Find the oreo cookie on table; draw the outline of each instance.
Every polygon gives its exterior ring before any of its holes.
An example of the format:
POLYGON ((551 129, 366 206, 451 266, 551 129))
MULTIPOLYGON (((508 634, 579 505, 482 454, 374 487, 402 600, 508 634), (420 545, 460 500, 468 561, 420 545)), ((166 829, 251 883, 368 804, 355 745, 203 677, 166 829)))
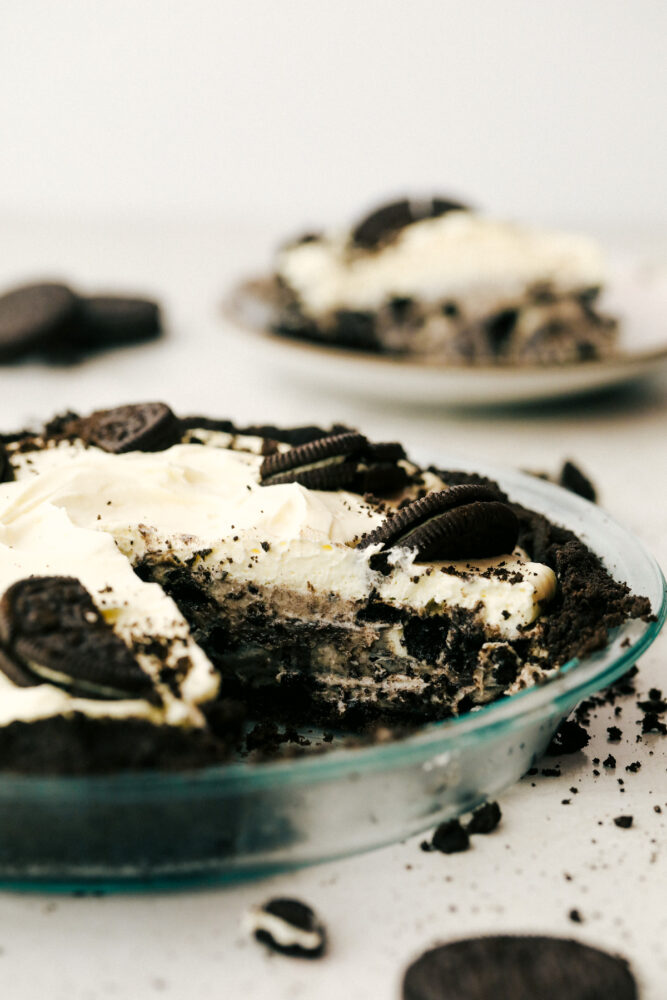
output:
POLYGON ((417 549, 416 561, 454 560, 491 557, 512 552, 518 539, 519 523, 515 513, 501 498, 500 494, 490 487, 474 484, 457 486, 444 491, 430 493, 390 516, 377 528, 362 539, 359 546, 363 548, 380 543, 385 551, 396 546, 417 549))
POLYGON ((258 940, 274 950, 293 957, 316 958, 321 957, 326 947, 326 933, 311 907, 299 900, 288 898, 275 898, 260 906, 253 907, 244 915, 243 922, 244 929, 258 940))
POLYGON ((107 295, 82 297, 79 302, 77 322, 69 332, 68 343, 75 348, 91 350, 113 346, 120 346, 151 340, 161 336, 162 328, 159 305, 154 301, 142 298, 107 295))
POLYGON ((150 678, 141 668, 126 645, 106 622, 95 605, 90 595, 77 578, 67 577, 28 577, 10 586, 0 601, 0 639, 4 646, 0 666, 13 682, 25 687, 31 683, 51 683, 87 696, 107 698, 151 697, 154 689, 150 678))
POLYGON ((451 211, 465 211, 468 207, 457 201, 437 197, 430 199, 401 199, 384 205, 367 215, 352 231, 352 243, 366 249, 374 248, 390 239, 403 229, 412 224, 426 219, 439 217, 451 211))
POLYGON ((64 283, 40 282, 17 287, 0 296, 0 362, 10 362, 37 352, 56 362, 74 361, 83 352, 145 341, 158 337, 163 332, 158 304, 149 299, 114 295, 82 296, 64 283))
POLYGON ((40 282, 17 287, 0 296, 0 362, 8 362, 47 347, 67 336, 67 332, 76 322, 78 306, 78 297, 66 284, 52 282, 40 282))
POLYGON ((165 449, 176 443, 180 438, 181 426, 178 419, 166 404, 158 402, 150 402, 141 404, 130 404, 106 410, 96 411, 87 417, 75 420, 67 426, 67 431, 77 435, 85 441, 111 453, 118 454, 134 451, 142 451, 151 452, 165 449))
POLYGON ((637 986, 628 964, 624 959, 573 940, 542 936, 489 936, 458 941, 429 950, 409 967, 404 977, 402 994, 403 1000, 638 1000, 637 986))

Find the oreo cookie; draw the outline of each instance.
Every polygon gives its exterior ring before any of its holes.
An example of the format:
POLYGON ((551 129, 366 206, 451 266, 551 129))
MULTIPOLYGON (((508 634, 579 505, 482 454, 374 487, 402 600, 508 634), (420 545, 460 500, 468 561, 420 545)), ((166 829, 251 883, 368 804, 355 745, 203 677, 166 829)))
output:
POLYGON ((275 452, 264 459, 260 471, 261 485, 276 485, 290 483, 298 483, 310 489, 330 490, 350 488, 354 485, 357 469, 355 460, 361 456, 368 444, 364 436, 355 432, 347 432, 342 434, 328 436, 296 447, 286 452, 275 452))
POLYGON ((637 1000, 638 994, 636 983, 626 960, 573 940, 541 936, 489 936, 458 941, 429 950, 409 967, 404 977, 402 996, 405 1000, 519 1000, 637 1000))
POLYGON ((64 284, 44 282, 18 287, 0 296, 0 362, 12 361, 24 355, 57 342, 77 320, 78 298, 70 288, 64 284))
POLYGON ((296 483, 314 490, 334 490, 345 489, 362 494, 372 494, 377 497, 392 496, 407 485, 408 477, 406 469, 397 463, 406 456, 401 445, 393 442, 372 444, 362 435, 355 432, 337 433, 306 443, 287 452, 274 451, 265 458, 260 470, 262 486, 296 483))
POLYGON ((161 335, 162 329, 159 306, 156 302, 147 299, 119 296, 105 295, 82 298, 79 305, 78 322, 72 332, 70 339, 72 346, 85 349, 94 349, 142 342, 157 338, 161 335))
POLYGON ((412 224, 426 219, 439 217, 451 211, 468 210, 466 206, 456 200, 437 198, 418 200, 401 199, 387 204, 375 210, 363 219, 352 231, 352 242, 359 247, 370 249, 388 241, 401 230, 412 224))
POLYGON ((88 417, 76 421, 68 427, 68 431, 74 433, 85 441, 111 453, 118 454, 134 451, 152 452, 166 449, 177 442, 180 436, 180 423, 167 404, 156 402, 133 404, 95 412, 88 417))
POLYGON ((457 486, 442 492, 434 492, 399 510, 361 540, 360 547, 364 548, 381 543, 384 551, 397 546, 417 549, 416 561, 491 557, 512 551, 518 539, 519 523, 514 511, 502 501, 498 492, 489 487, 474 484, 457 486))
POLYGON ((105 621, 88 593, 79 580, 69 577, 30 577, 13 584, 0 600, 0 637, 7 653, 0 661, 0 666, 14 682, 24 686, 34 677, 34 683, 51 683, 87 696, 109 698, 133 696, 148 697, 154 692, 151 680, 138 664, 125 644, 105 621))
POLYGON ((324 927, 318 920, 312 908, 298 900, 289 898, 275 898, 260 906, 254 907, 245 914, 243 922, 244 928, 258 940, 274 950, 293 957, 317 958, 324 953, 326 946, 326 933, 324 927))

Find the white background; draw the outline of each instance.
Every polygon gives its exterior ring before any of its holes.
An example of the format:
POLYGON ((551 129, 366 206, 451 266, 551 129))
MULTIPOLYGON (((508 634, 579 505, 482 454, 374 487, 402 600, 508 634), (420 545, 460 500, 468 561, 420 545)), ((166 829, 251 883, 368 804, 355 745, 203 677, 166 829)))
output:
POLYGON ((527 218, 594 223, 611 219, 636 226, 667 218, 664 179, 667 172, 667 132, 665 124, 667 5, 660 0, 261 0, 2 0, 0 7, 0 211, 131 216, 161 213, 207 216, 274 216, 293 226, 352 216, 379 195, 406 190, 458 194, 480 205, 527 218))

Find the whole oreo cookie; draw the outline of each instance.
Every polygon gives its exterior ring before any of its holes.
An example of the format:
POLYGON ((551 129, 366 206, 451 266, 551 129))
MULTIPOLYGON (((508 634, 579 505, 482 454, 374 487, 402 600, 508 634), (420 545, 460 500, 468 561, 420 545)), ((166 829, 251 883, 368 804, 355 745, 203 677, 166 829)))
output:
POLYGON ((627 962, 621 958, 569 939, 533 936, 491 936, 458 941, 429 950, 408 968, 403 981, 403 1000, 529 1000, 637 1000, 638 994, 636 984, 627 962))
POLYGON ((397 545, 417 549, 417 561, 429 561, 447 559, 484 558, 511 552, 516 544, 519 528, 518 519, 510 507, 501 500, 498 492, 489 487, 478 485, 462 485, 440 492, 433 492, 396 512, 360 542, 362 548, 381 543, 385 550, 397 545))
POLYGON ((117 454, 133 451, 144 451, 151 452, 165 449, 176 443, 180 435, 180 424, 170 408, 163 403, 153 402, 121 406, 113 409, 96 411, 88 417, 74 422, 69 429, 87 442, 109 452, 117 454))
POLYGON ((355 245, 368 249, 373 248, 388 240, 401 230, 413 223, 441 216, 451 211, 466 210, 466 206, 456 201, 436 197, 432 199, 420 200, 401 199, 378 208, 363 219, 352 231, 352 240, 355 245))
POLYGON ((0 362, 11 361, 34 350, 41 349, 59 341, 74 324, 77 318, 78 298, 70 288, 61 283, 37 283, 16 288, 0 296, 0 362))
MULTIPOLYGON (((151 680, 135 660, 127 646, 104 620, 88 592, 77 579, 69 577, 31 577, 12 584, 0 601, 0 637, 6 648, 7 663, 17 662, 19 670, 14 676, 8 668, 7 673, 15 683, 20 683, 21 667, 36 677, 36 682, 48 682, 94 697, 124 697, 128 695, 147 696, 152 692, 151 680)), ((2 658, 0 668, 6 663, 2 658)))
POLYGON ((351 460, 360 456, 369 443, 364 436, 355 432, 347 432, 341 434, 328 436, 296 447, 284 452, 275 452, 265 458, 260 469, 261 481, 263 485, 276 485, 288 483, 298 483, 308 488, 331 490, 353 486, 356 474, 356 465, 351 460))
POLYGON ((161 323, 159 307, 156 302, 147 299, 108 295, 81 298, 79 309, 79 319, 71 338, 73 346, 87 349, 91 349, 135 343, 153 339, 161 335, 161 323))
POLYGON ((260 470, 262 486, 296 483, 314 490, 332 490, 346 489, 363 494, 370 493, 380 497, 393 495, 407 484, 407 471, 397 462, 406 457, 402 447, 395 442, 372 444, 362 435, 355 432, 347 432, 326 436, 294 448, 287 452, 273 452, 265 458, 260 470))

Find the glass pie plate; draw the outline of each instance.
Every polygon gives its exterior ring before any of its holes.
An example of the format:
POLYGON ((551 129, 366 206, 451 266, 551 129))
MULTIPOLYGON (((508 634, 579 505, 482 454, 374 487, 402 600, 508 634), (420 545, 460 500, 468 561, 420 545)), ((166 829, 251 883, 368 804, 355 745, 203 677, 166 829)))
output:
MULTIPOLYGON (((497 480, 511 497, 575 531, 600 556, 614 576, 650 599, 657 621, 627 623, 614 634, 605 649, 585 659, 568 662, 553 680, 454 719, 426 725, 406 738, 363 747, 334 746, 327 752, 262 763, 239 761, 191 772, 141 772, 99 777, 29 777, 0 774, 0 884, 6 887, 60 890, 85 889, 155 888, 245 878, 362 851, 407 837, 473 807, 520 778, 545 749, 559 722, 585 697, 622 676, 655 639, 666 617, 666 586, 659 567, 640 543, 601 509, 549 483, 483 462, 470 467, 497 480)), ((440 467, 461 468, 461 461, 440 455, 440 467)))

